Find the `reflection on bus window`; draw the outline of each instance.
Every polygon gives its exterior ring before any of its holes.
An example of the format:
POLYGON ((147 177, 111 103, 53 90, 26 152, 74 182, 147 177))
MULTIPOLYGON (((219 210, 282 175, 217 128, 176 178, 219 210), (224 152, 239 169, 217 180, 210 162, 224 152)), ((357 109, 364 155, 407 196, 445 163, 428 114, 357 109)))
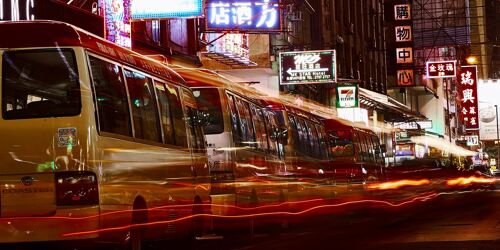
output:
POLYGON ((152 82, 151 78, 146 77, 140 73, 127 70, 124 70, 126 80, 131 103, 135 135, 136 138, 149 140, 159 142, 161 142, 161 134, 160 130, 156 103, 153 92, 152 82))
POLYGON ((354 150, 353 146, 352 135, 350 131, 348 130, 340 130, 336 131, 333 131, 329 132, 331 148, 332 155, 335 157, 349 156, 353 156, 354 154, 354 150))
POLYGON ((221 101, 218 89, 214 88, 201 88, 193 91, 199 109, 203 111, 208 112, 209 116, 209 123, 203 127, 205 134, 221 134, 224 130, 224 125, 222 112, 221 105, 221 101))
POLYGON ((81 108, 79 82, 74 52, 70 49, 44 49, 37 50, 7 51, 3 53, 2 82, 2 106, 4 119, 19 119, 49 117, 70 116, 79 115, 81 108))
POLYGON ((95 90, 99 119, 99 127, 100 131, 108 132, 117 134, 130 136, 132 135, 131 128, 129 110, 126 92, 121 68, 118 66, 90 56, 90 61, 92 74, 92 78, 95 90))

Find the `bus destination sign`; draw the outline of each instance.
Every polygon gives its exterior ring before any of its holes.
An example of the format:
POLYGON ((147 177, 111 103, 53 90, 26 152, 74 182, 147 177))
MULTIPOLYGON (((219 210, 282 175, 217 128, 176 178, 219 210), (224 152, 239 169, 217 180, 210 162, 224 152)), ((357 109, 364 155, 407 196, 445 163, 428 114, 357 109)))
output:
POLYGON ((303 51, 283 52, 279 54, 280 83, 281 85, 300 84, 307 84, 336 82, 336 55, 335 50, 322 50, 320 51, 303 51))

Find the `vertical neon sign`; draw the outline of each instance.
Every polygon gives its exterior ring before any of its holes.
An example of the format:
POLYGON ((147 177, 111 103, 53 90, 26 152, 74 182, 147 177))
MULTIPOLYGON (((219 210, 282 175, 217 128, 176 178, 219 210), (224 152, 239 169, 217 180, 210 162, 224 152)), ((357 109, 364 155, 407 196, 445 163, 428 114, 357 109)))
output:
POLYGON ((130 10, 131 0, 101 0, 101 5, 104 13, 105 25, 105 33, 106 39, 116 44, 127 48, 131 48, 131 37, 130 10))

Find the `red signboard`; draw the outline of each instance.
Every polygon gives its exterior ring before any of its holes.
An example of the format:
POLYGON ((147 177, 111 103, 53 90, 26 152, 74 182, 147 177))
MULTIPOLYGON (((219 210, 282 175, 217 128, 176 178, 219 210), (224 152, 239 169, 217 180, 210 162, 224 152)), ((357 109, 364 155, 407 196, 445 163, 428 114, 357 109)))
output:
POLYGON ((460 105, 459 106, 460 120, 467 130, 475 130, 479 129, 478 110, 477 85, 477 66, 462 66, 458 78, 458 92, 460 105))
POLYGON ((438 62, 427 62, 426 64, 427 78, 451 78, 456 76, 456 61, 440 61, 438 62))

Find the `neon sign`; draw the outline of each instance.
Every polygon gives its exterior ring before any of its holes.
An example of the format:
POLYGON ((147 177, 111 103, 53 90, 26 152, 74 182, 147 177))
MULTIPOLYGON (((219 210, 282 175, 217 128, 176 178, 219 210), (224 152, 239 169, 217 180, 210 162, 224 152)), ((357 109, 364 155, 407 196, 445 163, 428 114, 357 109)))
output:
POLYGON ((427 78, 451 78, 456 76, 456 61, 440 61, 438 62, 427 62, 426 64, 427 78))
POLYGON ((474 130, 479 129, 479 123, 477 89, 477 66, 461 66, 461 73, 457 80, 459 81, 458 87, 458 91, 460 103, 460 107, 459 109, 461 121, 465 126, 466 130, 474 130))
POLYGON ((209 31, 226 31, 230 30, 241 31, 277 31, 281 30, 281 15, 279 7, 279 0, 249 0, 245 1, 231 0, 207 0, 206 23, 206 29, 209 31))
POLYGON ((27 20, 35 20, 35 15, 33 14, 35 5, 35 0, 0 0, 0 20, 8 20, 12 21, 27 20), (5 3, 9 1, 11 3, 5 3))
POLYGON ((102 0, 101 5, 104 10, 105 25, 105 29, 106 39, 116 44, 127 48, 131 48, 131 36, 130 13, 130 4, 131 0, 102 0))
POLYGON ((281 85, 292 84, 324 83, 329 82, 336 82, 336 61, 335 50, 324 50, 320 51, 312 51, 284 52, 279 54, 280 83, 281 85))
POLYGON ((151 19, 174 18, 179 18, 198 17, 202 16, 203 12, 202 5, 202 0, 136 0, 132 2, 131 11, 131 19, 151 19))

